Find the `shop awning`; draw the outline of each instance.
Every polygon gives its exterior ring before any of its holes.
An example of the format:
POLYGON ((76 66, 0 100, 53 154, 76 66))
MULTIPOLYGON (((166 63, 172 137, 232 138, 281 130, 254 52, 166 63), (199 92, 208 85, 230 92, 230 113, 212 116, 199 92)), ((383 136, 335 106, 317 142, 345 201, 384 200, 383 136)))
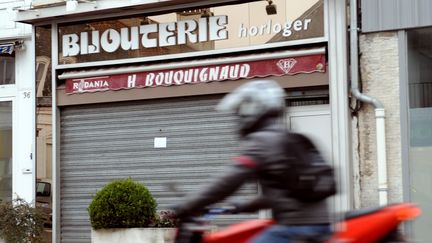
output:
POLYGON ((115 68, 65 72, 58 77, 67 81, 65 89, 67 94, 102 91, 167 86, 204 83, 228 80, 247 79, 262 77, 292 75, 303 73, 325 72, 326 67, 325 52, 325 48, 319 48, 305 50, 285 51, 228 57, 198 60, 150 65, 131 66, 115 68))

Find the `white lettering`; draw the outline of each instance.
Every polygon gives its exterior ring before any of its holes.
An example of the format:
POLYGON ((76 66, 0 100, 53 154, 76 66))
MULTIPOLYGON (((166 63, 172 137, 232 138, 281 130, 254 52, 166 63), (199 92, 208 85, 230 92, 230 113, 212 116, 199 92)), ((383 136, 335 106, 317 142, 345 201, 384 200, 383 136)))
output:
POLYGON ((173 79, 176 84, 178 84, 178 85, 183 83, 183 78, 184 76, 182 71, 176 71, 174 74, 174 75, 173 79))
POLYGON ((200 69, 196 69, 194 73, 194 80, 199 80, 198 75, 199 77, 199 73, 200 72, 196 71, 200 69))
MULTIPOLYGON (((120 48, 125 51, 134 50, 138 50, 141 48, 149 48, 169 46, 173 46, 179 44, 194 43, 221 40, 228 39, 228 31, 226 27, 228 23, 228 18, 225 14, 220 16, 212 16, 208 18, 201 18, 198 20, 185 20, 176 22, 142 25, 138 26, 126 27, 118 29, 107 29, 101 33, 95 30, 91 32, 91 41, 89 38, 89 32, 82 32, 78 34, 67 34, 62 36, 62 48, 63 56, 67 56, 86 55, 100 52, 102 50, 109 53, 115 52, 120 48)), ((244 27, 244 32, 243 37, 248 35, 248 29, 244 27)), ((258 27, 251 30, 253 33, 258 32, 258 27)))
POLYGON ((239 77, 244 78, 248 77, 248 76, 250 72, 250 65, 248 64, 243 64, 240 68, 240 73, 239 77))
POLYGON ((108 82, 103 80, 96 80, 94 81, 84 81, 84 88, 89 89, 100 88, 104 88, 109 86, 108 82))
POLYGON ((82 32, 80 36, 81 40, 80 47, 81 54, 88 54, 88 33, 86 32, 82 32))
POLYGON ((234 66, 232 66, 230 67, 230 71, 229 75, 230 79, 233 79, 238 78, 239 70, 239 66, 238 64, 234 66))
POLYGON ((137 50, 139 47, 139 42, 138 38, 133 38, 137 36, 138 36, 138 27, 133 27, 132 26, 130 36, 129 33, 129 29, 127 28, 121 28, 121 46, 123 50, 137 50))
POLYGON ((66 34, 68 35, 63 35, 62 42, 63 57, 64 56, 75 56, 79 54, 80 50, 80 48, 78 44, 79 39, 77 34, 66 34))
POLYGON ((272 20, 270 19, 267 24, 267 28, 268 26, 267 30, 267 34, 271 34, 271 32, 272 20))
POLYGON ((99 31, 92 31, 92 43, 88 48, 88 53, 91 54, 95 53, 99 53, 100 51, 99 31))
POLYGON ((309 26, 310 22, 311 24, 311 19, 305 19, 304 22, 304 30, 308 30, 309 26))
POLYGON ((258 33, 258 27, 254 26, 252 26, 249 31, 250 36, 256 36, 258 33))
POLYGON ((161 23, 163 24, 159 24, 159 46, 163 47, 164 46, 172 46, 176 44, 176 40, 174 30, 175 32, 175 23, 161 23))
POLYGON ((228 39, 228 32, 225 25, 228 23, 227 16, 213 16, 209 18, 209 29, 210 35, 209 39, 210 41, 217 40, 221 40, 228 39))
POLYGON ((219 79, 223 80, 228 79, 229 70, 229 66, 223 66, 221 69, 219 79))
MULTIPOLYGON (((247 64, 230 64, 219 66, 193 68, 178 70, 168 70, 153 72, 149 72, 145 74, 145 77, 139 76, 143 74, 133 74, 127 75, 127 83, 122 84, 121 88, 150 87, 164 86, 179 85, 210 82, 214 81, 231 80, 242 78, 250 78, 250 65, 246 63, 247 64)), ((96 78, 82 79, 77 79, 72 81, 72 89, 74 93, 76 91, 81 92, 91 90, 95 91, 98 90, 104 90, 111 89, 110 84, 111 77, 108 81, 102 77, 94 77, 96 78)))
MULTIPOLYGON (((250 64, 226 64, 228 65, 220 66, 193 68, 178 70, 170 70, 147 73, 145 79, 140 82, 144 82, 146 87, 166 86, 199 83, 226 80, 233 80, 241 78, 248 78, 250 74, 250 64)), ((91 81, 86 81, 81 84, 79 83, 73 83, 73 89, 75 90, 81 87, 84 89, 109 88, 109 83, 104 80, 95 80, 91 81)), ((136 87, 139 74, 131 74, 127 76, 127 88, 134 88, 136 87)))
POLYGON ((208 68, 202 68, 200 72, 200 75, 199 76, 201 81, 205 82, 208 81, 208 72, 207 74, 208 68))
POLYGON ((134 75, 128 75, 128 88, 130 88, 135 87, 137 76, 136 78, 136 74, 132 74, 134 75))
POLYGON ((284 37, 288 37, 291 36, 292 32, 291 30, 292 22, 287 22, 285 25, 284 30, 282 34, 284 37))
POLYGON ((155 74, 153 73, 148 73, 146 76, 145 86, 149 87, 153 86, 153 81, 155 77, 155 74))
POLYGON ((197 35, 193 33, 197 28, 197 24, 195 21, 191 20, 187 20, 185 21, 180 21, 179 20, 177 30, 178 28, 178 36, 177 40, 178 44, 186 44, 186 38, 188 39, 190 43, 197 43, 197 35))
POLYGON ((166 75, 165 83, 166 85, 170 85, 172 84, 173 74, 175 72, 171 71, 170 70, 169 75, 166 75))
POLYGON ((84 86, 84 80, 81 80, 78 86, 78 90, 81 91, 83 90, 84 86))
POLYGON ((73 90, 77 90, 77 91, 81 92, 85 90, 103 89, 107 89, 109 88, 109 84, 107 80, 88 80, 82 79, 78 82, 73 83, 73 90))
POLYGON ((160 72, 156 75, 155 83, 158 87, 159 86, 163 84, 164 80, 164 73, 160 72))
POLYGON ((299 31, 302 30, 302 21, 300 20, 296 20, 293 25, 294 25, 294 29, 295 31, 299 31))
POLYGON ((277 24, 273 25, 273 32, 275 33, 279 33, 282 29, 282 25, 279 23, 275 23, 277 24))
POLYGON ((266 24, 262 25, 259 32, 259 35, 262 35, 267 32, 269 35, 270 33, 271 20, 269 20, 266 24))
POLYGON ((184 78, 184 82, 187 83, 191 83, 193 82, 192 78, 193 72, 192 70, 186 70, 185 73, 184 78))
POLYGON ((120 41, 120 36, 119 32, 113 29, 109 29, 105 31, 104 31, 101 37, 101 46, 103 50, 110 53, 115 51, 119 48, 121 40, 120 41))
POLYGON ((218 80, 219 77, 218 76, 220 67, 218 66, 215 67, 210 69, 209 75, 209 79, 212 80, 218 80))
POLYGON ((242 22, 239 28, 239 33, 238 37, 241 38, 247 37, 248 36, 248 32, 246 26, 245 28, 243 23, 242 22))
POLYGON ((207 42, 208 40, 208 29, 207 18, 200 18, 199 21, 199 42, 207 42))
POLYGON ((291 21, 287 21, 284 23, 273 22, 271 19, 261 25, 252 25, 248 27, 243 23, 240 23, 239 27, 238 36, 239 38, 243 38, 267 35, 277 34, 281 32, 284 37, 288 37, 292 35, 294 31, 297 32, 302 30, 307 31, 309 27, 312 22, 312 19, 306 19, 302 20, 298 19, 293 22, 291 21))
POLYGON ((157 25, 155 24, 150 24, 148 25, 144 25, 140 26, 140 34, 142 34, 142 38, 141 43, 143 47, 149 48, 156 47, 157 45, 157 40, 155 39, 150 39, 149 36, 150 33, 154 33, 157 32, 157 25))

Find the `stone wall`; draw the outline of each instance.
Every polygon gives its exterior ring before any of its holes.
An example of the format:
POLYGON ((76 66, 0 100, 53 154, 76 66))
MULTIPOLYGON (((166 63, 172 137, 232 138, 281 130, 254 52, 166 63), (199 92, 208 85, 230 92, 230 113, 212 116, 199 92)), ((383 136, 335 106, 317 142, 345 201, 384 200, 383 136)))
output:
MULTIPOLYGON (((400 95, 399 74, 399 60, 398 37, 397 32, 385 32, 381 33, 368 34, 360 36, 360 85, 363 94, 376 98, 383 103, 386 114, 386 136, 388 172, 389 190, 389 203, 402 201, 402 176, 401 153, 400 108, 399 93, 400 95)), ((358 116, 354 118, 353 135, 358 134, 358 144, 354 144, 354 156, 357 172, 357 203, 356 207, 362 207, 375 206, 379 204, 378 191, 376 143, 376 125, 374 108, 371 104, 362 103, 358 116)))

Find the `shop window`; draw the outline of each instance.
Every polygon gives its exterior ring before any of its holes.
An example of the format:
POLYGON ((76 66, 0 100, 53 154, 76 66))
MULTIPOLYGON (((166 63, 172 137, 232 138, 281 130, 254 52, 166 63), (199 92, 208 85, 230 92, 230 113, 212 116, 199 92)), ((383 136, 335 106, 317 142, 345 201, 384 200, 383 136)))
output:
POLYGON ((432 43, 429 41, 432 37, 432 29, 422 29, 410 31, 408 35, 409 40, 409 90, 410 108, 421 108, 432 107, 432 69, 430 68, 432 61, 432 43))
MULTIPOLYGON (((52 107, 52 77, 51 72, 52 68, 51 61, 51 25, 44 26, 36 26, 36 75, 36 135, 36 176, 37 180, 36 187, 36 204, 44 208, 45 213, 52 214, 52 197, 51 193, 52 171, 52 107)), ((51 236, 52 224, 51 218, 44 223, 45 230, 43 242, 52 242, 51 236)), ((59 60, 62 64, 65 60, 59 60)), ((38 2, 42 5, 42 0, 38 2)))
POLYGON ((46 96, 48 92, 47 89, 51 84, 46 82, 47 81, 47 77, 50 63, 50 58, 45 56, 38 56, 36 59, 36 72, 37 92, 37 97, 44 97, 44 93, 46 96))
POLYGON ((52 83, 51 74, 51 26, 37 26, 36 29, 36 87, 37 107, 51 107, 51 100, 52 94, 51 81, 52 83))
MULTIPOLYGON (((432 210, 432 162, 430 159, 432 156, 432 56, 432 28, 408 30, 408 69, 409 103, 410 144, 409 153, 409 160, 411 180, 411 200, 420 205, 423 212, 431 212, 432 210)), ((432 215, 429 213, 425 213, 423 216, 414 222, 414 235, 418 242, 428 242, 432 237, 431 227, 432 215)))
POLYGON ((315 89, 301 90, 297 89, 293 91, 287 89, 287 92, 286 103, 288 107, 317 105, 329 104, 329 94, 328 89, 315 89))
POLYGON ((15 59, 13 56, 9 55, 0 55, 0 85, 14 84, 15 82, 15 59))

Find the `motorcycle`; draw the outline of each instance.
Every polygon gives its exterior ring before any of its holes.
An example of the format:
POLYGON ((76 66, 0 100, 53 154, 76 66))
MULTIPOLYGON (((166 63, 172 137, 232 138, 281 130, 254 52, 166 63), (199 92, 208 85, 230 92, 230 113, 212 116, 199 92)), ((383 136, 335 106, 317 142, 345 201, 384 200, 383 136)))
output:
MULTIPOLYGON (((420 215, 421 211, 415 204, 409 203, 398 203, 376 208, 366 209, 351 211, 345 214, 342 220, 336 223, 334 232, 330 235, 320 237, 320 239, 301 239, 297 242, 312 243, 368 243, 403 242, 407 242, 399 231, 399 227, 403 222, 414 219, 420 215)), ((194 219, 182 222, 179 226, 175 243, 246 243, 255 236, 276 222, 269 219, 257 219, 244 221, 215 232, 214 227, 208 224, 208 220, 194 218, 194 219)), ((225 213, 229 211, 222 208, 207 210, 207 216, 225 213)))

